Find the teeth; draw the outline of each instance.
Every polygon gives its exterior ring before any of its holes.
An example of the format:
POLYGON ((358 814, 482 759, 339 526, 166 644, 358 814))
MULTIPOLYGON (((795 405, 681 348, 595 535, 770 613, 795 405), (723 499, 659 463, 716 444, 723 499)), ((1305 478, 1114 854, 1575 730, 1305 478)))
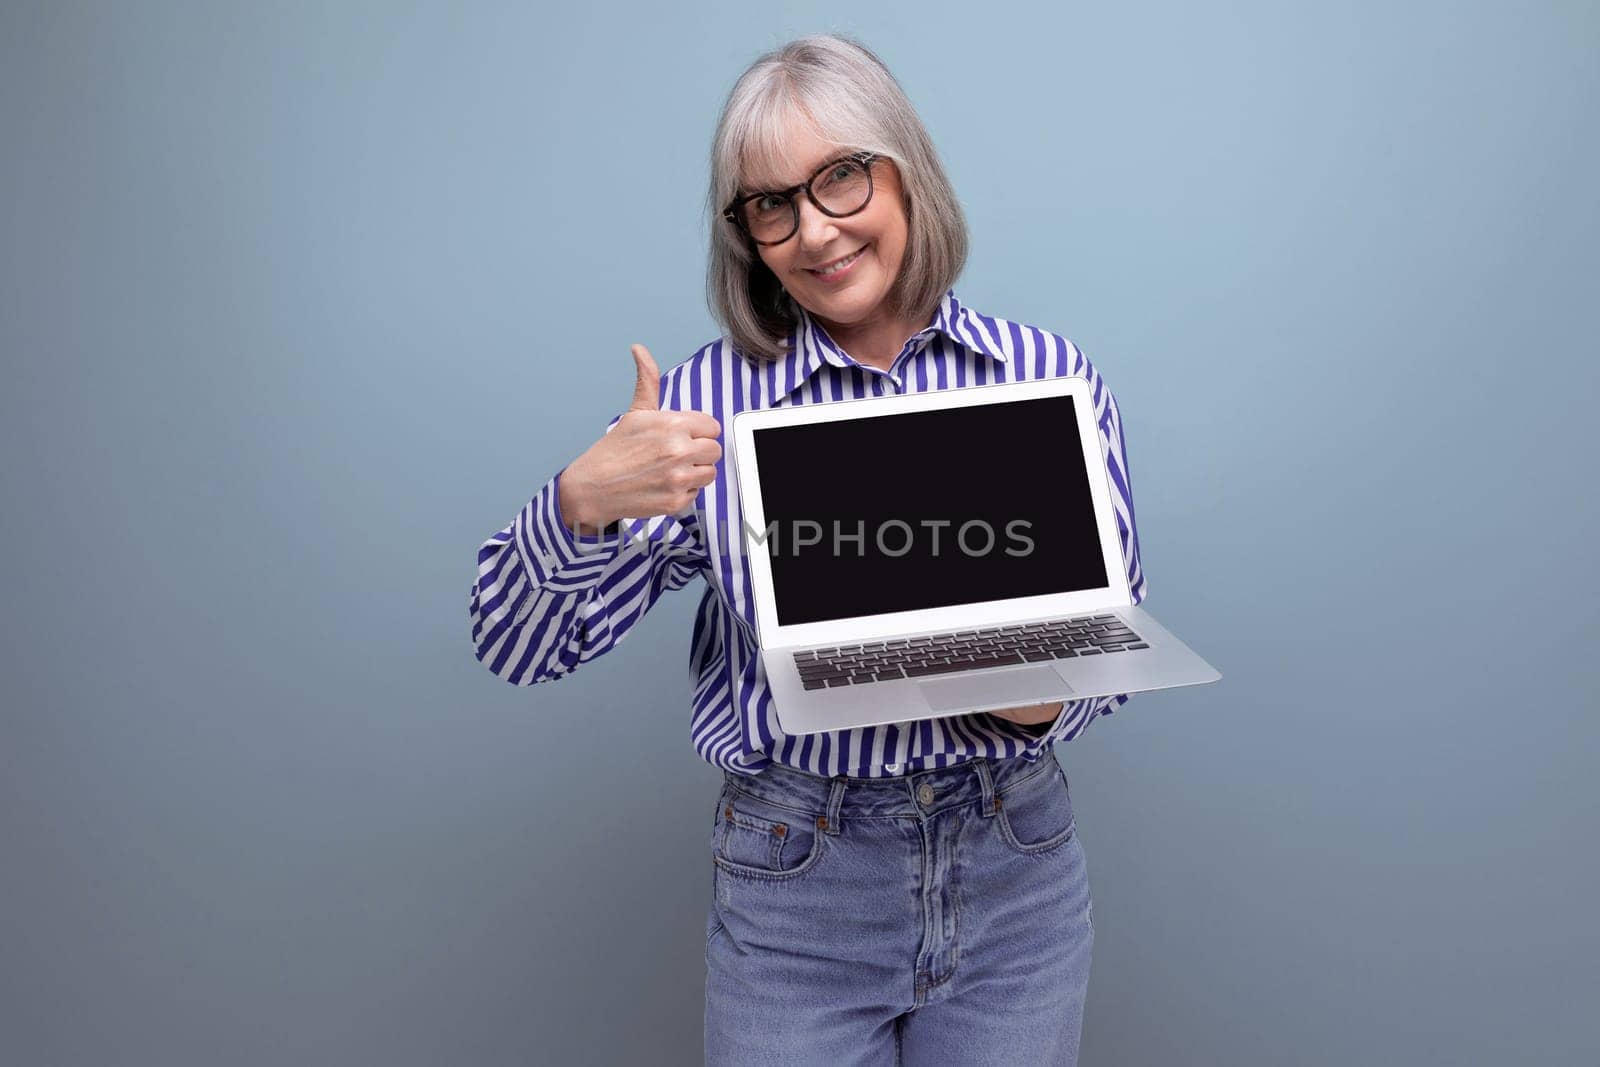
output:
POLYGON ((864 248, 827 268, 815 271, 815 273, 825 276, 836 272, 848 266, 855 261, 864 250, 864 248))

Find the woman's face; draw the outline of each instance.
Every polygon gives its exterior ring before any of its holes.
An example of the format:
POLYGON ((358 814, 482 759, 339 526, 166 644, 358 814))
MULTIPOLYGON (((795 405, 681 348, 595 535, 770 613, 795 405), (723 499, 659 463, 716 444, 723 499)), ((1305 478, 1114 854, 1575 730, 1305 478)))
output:
MULTIPOLYGON (((893 162, 882 158, 872 164, 873 196, 864 210, 840 219, 823 214, 804 193, 796 195, 800 216, 798 232, 778 245, 757 246, 758 255, 796 302, 828 326, 858 329, 892 313, 885 299, 900 271, 907 240, 908 226, 898 172, 893 162), (833 266, 852 257, 852 261, 830 276, 818 273, 819 268, 833 266)), ((794 123, 787 141, 789 170, 748 186, 753 190, 787 188, 806 180, 821 166, 847 151, 820 139, 806 123, 794 123)))

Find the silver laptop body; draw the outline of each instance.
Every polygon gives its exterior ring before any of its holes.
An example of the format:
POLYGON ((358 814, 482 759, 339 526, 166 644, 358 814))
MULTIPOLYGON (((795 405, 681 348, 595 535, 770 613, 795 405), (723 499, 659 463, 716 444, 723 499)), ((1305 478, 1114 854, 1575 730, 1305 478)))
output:
POLYGON ((728 428, 744 526, 741 538, 750 573, 763 663, 780 725, 791 736, 995 709, 1209 683, 1222 676, 1132 600, 1089 385, 1082 377, 1053 379, 740 412, 728 428))

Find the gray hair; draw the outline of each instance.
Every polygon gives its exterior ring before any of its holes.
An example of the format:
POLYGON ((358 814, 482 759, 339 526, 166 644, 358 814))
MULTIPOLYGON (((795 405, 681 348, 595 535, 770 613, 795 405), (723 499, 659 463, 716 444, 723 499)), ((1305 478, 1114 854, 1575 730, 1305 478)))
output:
POLYGON ((879 58, 860 43, 840 33, 802 37, 759 57, 738 79, 725 102, 713 139, 707 208, 711 225, 707 286, 708 306, 726 335, 745 356, 762 362, 780 359, 799 316, 797 305, 756 252, 754 243, 721 214, 749 173, 779 174, 786 156, 782 141, 786 122, 799 111, 812 122, 820 138, 843 148, 876 152, 894 161, 901 178, 909 233, 901 271, 886 297, 897 316, 928 319, 965 264, 968 245, 965 217, 929 136, 902 88, 879 58))

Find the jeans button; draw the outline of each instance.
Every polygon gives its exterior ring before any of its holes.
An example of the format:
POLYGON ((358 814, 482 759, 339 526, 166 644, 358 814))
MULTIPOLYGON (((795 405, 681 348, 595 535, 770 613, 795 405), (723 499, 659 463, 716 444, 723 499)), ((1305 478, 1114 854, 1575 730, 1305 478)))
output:
POLYGON ((934 802, 935 796, 934 790, 932 786, 925 782, 918 788, 918 800, 925 806, 930 806, 934 802))

